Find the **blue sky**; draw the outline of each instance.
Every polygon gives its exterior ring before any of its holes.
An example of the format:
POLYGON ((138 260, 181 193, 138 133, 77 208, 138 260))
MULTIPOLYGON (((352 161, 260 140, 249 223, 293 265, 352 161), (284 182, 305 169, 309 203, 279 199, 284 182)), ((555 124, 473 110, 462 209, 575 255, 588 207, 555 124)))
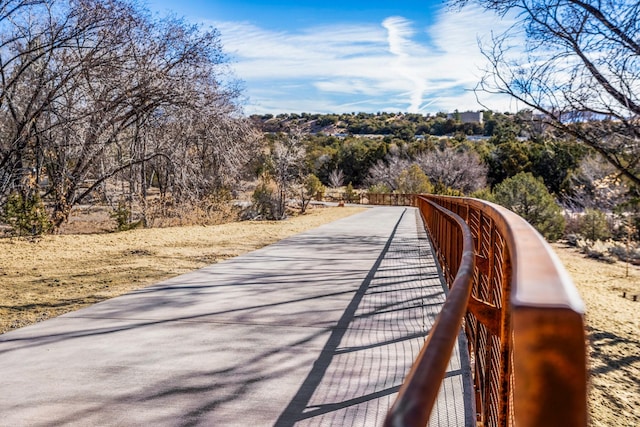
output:
MULTIPOLYGON (((472 90, 480 79, 484 60, 478 48, 478 39, 487 41, 492 31, 499 33, 513 23, 470 6, 461 11, 451 10, 442 0, 398 1, 303 1, 274 0, 258 1, 236 0, 146 0, 149 9, 162 15, 171 12, 188 20, 217 28, 235 76, 243 82, 245 98, 244 109, 247 114, 293 112, 323 113, 396 111, 428 113, 483 109, 472 90)), ((498 111, 517 110, 509 99, 481 94, 480 99, 485 106, 498 111)))

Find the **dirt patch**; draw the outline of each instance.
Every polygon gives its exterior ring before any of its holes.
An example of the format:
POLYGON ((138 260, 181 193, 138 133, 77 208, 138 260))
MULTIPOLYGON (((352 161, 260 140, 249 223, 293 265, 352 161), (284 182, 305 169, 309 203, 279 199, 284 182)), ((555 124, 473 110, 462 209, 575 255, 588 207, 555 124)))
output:
POLYGON ((630 266, 627 273, 627 266, 621 262, 610 264, 586 258, 575 249, 561 244, 555 244, 554 248, 573 279, 586 305, 587 311, 586 317, 591 377, 589 395, 591 426, 640 426, 640 420, 640 309, 640 301, 635 302, 628 296, 640 294, 640 269, 636 266, 630 266))
POLYGON ((322 224, 359 212, 363 208, 315 208, 305 215, 294 217, 284 221, 249 221, 207 226, 191 226, 167 228, 137 229, 119 233, 46 236, 37 240, 0 238, 0 333, 53 317, 204 266, 245 253, 322 224))

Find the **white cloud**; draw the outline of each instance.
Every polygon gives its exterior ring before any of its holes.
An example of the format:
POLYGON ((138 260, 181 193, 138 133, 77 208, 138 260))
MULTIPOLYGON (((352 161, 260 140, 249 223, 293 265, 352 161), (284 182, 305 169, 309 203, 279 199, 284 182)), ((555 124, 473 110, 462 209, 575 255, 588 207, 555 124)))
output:
POLYGON ((394 16, 386 19, 382 22, 382 26, 387 30, 387 38, 390 52, 400 57, 410 57, 410 50, 415 50, 415 46, 412 42, 412 38, 415 34, 410 21, 400 16, 394 16))
MULTIPOLYGON (((394 16, 376 24, 364 23, 328 25, 292 32, 266 30, 245 22, 230 22, 214 23, 221 33, 224 48, 234 59, 232 65, 238 77, 246 82, 250 103, 247 107, 247 112, 284 112, 288 111, 329 112, 352 111, 356 106, 367 112, 387 110, 421 112, 449 111, 481 108, 471 91, 479 80, 483 58, 477 46, 477 38, 487 36, 492 30, 500 32, 509 24, 469 6, 458 13, 440 10, 434 25, 417 32, 417 24, 404 17, 394 16)), ((481 100, 489 107, 501 110, 509 108, 508 101, 488 98, 481 100)))
POLYGON ((418 112, 423 102, 423 95, 427 87, 426 82, 422 74, 422 69, 419 65, 419 61, 414 61, 413 58, 418 58, 428 53, 414 44, 412 38, 415 34, 410 21, 400 17, 390 17, 383 21, 382 25, 387 31, 388 37, 389 50, 395 57, 392 63, 392 69, 396 72, 398 76, 405 79, 410 85, 410 89, 409 94, 410 104, 408 108, 408 112, 418 112))

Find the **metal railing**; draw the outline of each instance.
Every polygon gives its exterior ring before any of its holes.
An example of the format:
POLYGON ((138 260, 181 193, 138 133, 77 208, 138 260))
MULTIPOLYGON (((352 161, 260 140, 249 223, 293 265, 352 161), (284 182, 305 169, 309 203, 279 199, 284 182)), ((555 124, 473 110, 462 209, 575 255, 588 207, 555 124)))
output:
POLYGON ((383 193, 364 193, 360 203, 363 203, 373 205, 401 206, 412 206, 414 203, 415 195, 411 194, 383 193))
POLYGON ((462 321, 471 353, 477 426, 585 426, 587 422, 587 370, 583 304, 566 272, 547 243, 525 220, 503 207, 477 199, 424 195, 412 197, 411 204, 419 208, 435 248, 450 291, 442 311, 387 417, 386 426, 425 426, 446 370, 441 359, 449 360, 462 321))

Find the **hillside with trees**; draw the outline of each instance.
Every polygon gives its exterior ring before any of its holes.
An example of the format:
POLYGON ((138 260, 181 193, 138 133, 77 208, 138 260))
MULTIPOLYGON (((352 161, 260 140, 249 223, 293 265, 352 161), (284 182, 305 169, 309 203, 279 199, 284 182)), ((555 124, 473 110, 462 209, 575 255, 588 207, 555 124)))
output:
POLYGON ((417 135, 435 135, 440 136, 452 134, 477 135, 492 135, 494 129, 502 119, 502 115, 485 112, 483 123, 477 122, 464 123, 455 117, 456 113, 452 113, 450 118, 447 113, 439 113, 433 116, 414 113, 392 113, 386 112, 370 113, 358 112, 339 114, 312 114, 304 113, 251 115, 251 119, 262 131, 274 133, 286 131, 293 128, 312 134, 345 135, 380 135, 410 141, 417 135))
MULTIPOLYGON (((580 230, 579 214, 587 208, 608 214, 612 233, 630 221, 638 227, 637 186, 622 175, 594 149, 564 135, 559 136, 556 129, 546 123, 543 117, 526 110, 515 114, 506 114, 484 111, 482 122, 463 123, 453 115, 440 113, 434 116, 398 113, 307 114, 253 115, 250 119, 264 134, 270 148, 285 141, 295 141, 297 160, 289 164, 296 172, 290 175, 290 187, 303 187, 303 181, 313 177, 325 187, 334 188, 349 185, 362 192, 387 193, 428 192, 484 198, 504 205, 524 216, 552 241, 565 235, 565 221, 567 234, 580 230), (522 196, 532 205, 523 208, 522 196)), ((600 126, 600 121, 583 122, 583 127, 600 126)), ((271 179, 264 172, 260 177, 263 187, 271 179)), ((272 193, 279 189, 283 201, 282 185, 275 185, 272 193)), ((301 194, 299 189, 289 197, 301 194)))

